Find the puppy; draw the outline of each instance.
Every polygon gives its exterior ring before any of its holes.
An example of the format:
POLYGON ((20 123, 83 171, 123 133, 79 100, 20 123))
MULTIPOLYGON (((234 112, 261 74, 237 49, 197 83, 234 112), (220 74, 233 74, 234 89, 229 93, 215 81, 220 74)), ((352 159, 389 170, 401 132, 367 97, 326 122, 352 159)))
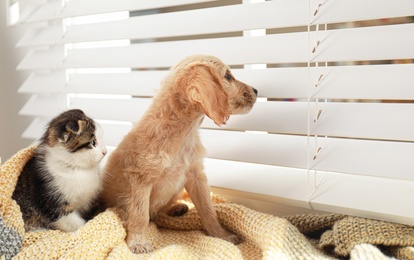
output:
POLYGON ((164 80, 161 88, 149 108, 140 121, 136 123, 109 158, 105 170, 105 177, 102 197, 107 207, 117 207, 123 210, 123 220, 127 233, 126 241, 131 251, 135 253, 143 253, 150 252, 153 248, 151 244, 147 242, 145 235, 150 219, 154 219, 159 213, 165 213, 171 215, 181 215, 187 212, 187 206, 176 202, 176 198, 185 187, 200 216, 205 230, 211 236, 221 238, 236 244, 240 241, 237 236, 226 231, 220 224, 212 203, 206 176, 203 171, 203 162, 204 150, 198 134, 198 128, 202 122, 205 115, 212 119, 218 126, 225 124, 231 114, 243 114, 249 112, 255 103, 257 96, 257 90, 235 79, 226 65, 216 57, 198 55, 188 57, 175 66, 164 80))

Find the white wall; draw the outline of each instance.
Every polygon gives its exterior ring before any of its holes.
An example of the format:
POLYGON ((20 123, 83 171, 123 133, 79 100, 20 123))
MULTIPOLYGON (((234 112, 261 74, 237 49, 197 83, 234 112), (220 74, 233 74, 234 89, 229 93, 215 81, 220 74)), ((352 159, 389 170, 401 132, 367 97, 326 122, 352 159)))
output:
POLYGON ((28 73, 23 72, 16 72, 15 69, 18 63, 24 55, 25 50, 21 49, 15 49, 14 45, 25 30, 21 27, 8 27, 7 23, 6 6, 2 0, 0 6, 0 155, 3 163, 11 156, 19 150, 29 145, 31 141, 20 137, 23 130, 27 127, 31 120, 31 118, 20 116, 17 113, 30 96, 16 93, 19 87, 25 79, 28 73))

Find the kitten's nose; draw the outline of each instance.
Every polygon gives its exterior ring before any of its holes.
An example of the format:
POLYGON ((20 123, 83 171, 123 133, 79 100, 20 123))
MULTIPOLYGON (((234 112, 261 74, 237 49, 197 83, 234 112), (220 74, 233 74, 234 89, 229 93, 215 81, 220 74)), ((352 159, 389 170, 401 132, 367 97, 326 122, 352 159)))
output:
POLYGON ((102 153, 104 157, 107 153, 107 150, 105 150, 102 152, 102 153))
POLYGON ((258 94, 258 90, 254 88, 253 89, 254 92, 257 96, 258 94))

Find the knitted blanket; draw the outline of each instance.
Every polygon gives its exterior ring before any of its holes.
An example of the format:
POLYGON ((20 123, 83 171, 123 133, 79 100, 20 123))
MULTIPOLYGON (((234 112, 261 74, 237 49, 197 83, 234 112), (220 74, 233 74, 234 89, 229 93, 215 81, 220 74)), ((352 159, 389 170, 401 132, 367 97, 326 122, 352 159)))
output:
POLYGON ((255 211, 244 206, 228 202, 217 195, 212 196, 221 225, 243 238, 243 242, 236 246, 223 240, 207 236, 202 230, 201 220, 189 201, 190 211, 182 217, 163 217, 155 223, 151 223, 146 236, 156 249, 152 253, 135 255, 130 252, 124 240, 126 235, 120 219, 120 212, 115 209, 109 209, 95 217, 75 232, 67 233, 54 230, 31 232, 25 232, 19 206, 11 198, 20 172, 26 163, 34 155, 34 147, 30 147, 17 153, 0 168, 0 259, 54 259, 58 258, 81 259, 236 259, 331 259, 335 258, 368 259, 389 259, 389 254, 402 259, 414 259, 414 227, 340 215, 304 215, 281 218, 255 211))

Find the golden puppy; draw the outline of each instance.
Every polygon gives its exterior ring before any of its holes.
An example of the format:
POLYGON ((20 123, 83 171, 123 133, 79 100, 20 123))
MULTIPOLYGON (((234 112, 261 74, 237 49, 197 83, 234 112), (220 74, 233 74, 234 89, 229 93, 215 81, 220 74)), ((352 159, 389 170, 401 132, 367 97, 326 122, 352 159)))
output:
POLYGON ((104 181, 103 198, 107 207, 118 207, 124 211, 123 219, 127 234, 126 242, 133 253, 148 252, 152 250, 152 245, 145 239, 145 233, 150 220, 156 217, 158 213, 163 212, 172 215, 183 215, 188 209, 185 204, 176 203, 177 196, 185 187, 200 216, 204 227, 208 235, 221 238, 234 243, 239 243, 238 237, 228 232, 220 225, 211 200, 209 187, 203 169, 204 149, 199 139, 198 128, 206 115, 218 125, 225 124, 231 114, 240 114, 249 112, 257 99, 257 90, 235 79, 226 65, 216 57, 199 55, 186 58, 173 68, 162 84, 162 88, 153 100, 152 104, 142 118, 125 137, 110 157, 105 168, 106 177, 104 181))

